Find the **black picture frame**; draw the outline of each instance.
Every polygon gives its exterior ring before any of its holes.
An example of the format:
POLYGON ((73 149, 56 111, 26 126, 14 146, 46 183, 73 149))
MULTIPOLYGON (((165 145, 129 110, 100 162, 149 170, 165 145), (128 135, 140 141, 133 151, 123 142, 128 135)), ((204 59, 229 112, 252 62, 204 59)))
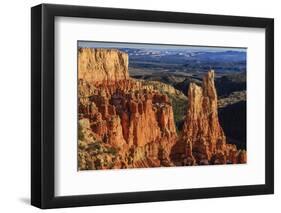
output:
POLYGON ((205 198, 215 198, 220 197, 270 194, 274 193, 274 20, 269 18, 230 16, 186 13, 155 11, 119 9, 95 7, 42 4, 31 8, 31 113, 31 204, 37 207, 45 209, 50 208, 70 207, 113 204, 132 203, 162 201, 205 198), (121 193, 65 196, 56 197, 54 194, 55 184, 54 180, 55 176, 54 166, 55 132, 55 108, 54 61, 55 57, 54 36, 54 21, 57 16, 69 17, 92 18, 154 22, 191 24, 264 28, 266 33, 265 64, 266 105, 265 144, 265 184, 258 185, 232 186, 208 188, 168 190, 121 193))

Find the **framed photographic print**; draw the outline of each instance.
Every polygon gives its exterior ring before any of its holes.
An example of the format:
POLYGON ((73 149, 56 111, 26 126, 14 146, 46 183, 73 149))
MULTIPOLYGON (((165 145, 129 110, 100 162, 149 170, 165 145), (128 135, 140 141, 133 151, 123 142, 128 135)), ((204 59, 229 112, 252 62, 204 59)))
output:
POLYGON ((98 205, 145 202, 267 194, 274 193, 274 20, 269 18, 261 18, 137 10, 43 4, 31 8, 32 83, 31 198, 32 205, 42 208, 51 208, 98 205))

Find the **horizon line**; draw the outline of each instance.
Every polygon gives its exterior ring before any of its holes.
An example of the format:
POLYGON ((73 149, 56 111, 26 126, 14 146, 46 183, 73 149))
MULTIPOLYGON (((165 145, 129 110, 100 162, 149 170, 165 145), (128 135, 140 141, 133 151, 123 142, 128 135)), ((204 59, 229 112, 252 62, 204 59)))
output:
POLYGON ((233 51, 240 52, 246 52, 248 48, 244 47, 237 47, 215 46, 197 45, 175 44, 161 44, 157 43, 153 44, 149 43, 140 43, 118 42, 114 42, 94 41, 78 40, 77 43, 77 47, 80 48, 100 48, 131 49, 144 49, 165 50, 172 50, 176 51, 183 50, 188 50, 196 52, 202 51, 217 52, 233 51))

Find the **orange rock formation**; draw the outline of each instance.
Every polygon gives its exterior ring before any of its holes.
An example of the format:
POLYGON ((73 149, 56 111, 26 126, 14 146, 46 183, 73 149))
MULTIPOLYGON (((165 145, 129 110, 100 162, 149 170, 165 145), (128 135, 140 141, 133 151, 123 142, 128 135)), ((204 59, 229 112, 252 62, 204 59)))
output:
MULTIPOLYGON (((179 137, 176 131, 172 106, 167 95, 160 92, 155 86, 155 82, 149 85, 145 82, 130 78, 128 72, 128 55, 118 50, 79 48, 78 62, 79 122, 78 162, 80 170, 91 169, 150 167, 181 165, 216 164, 246 162, 246 152, 238 151, 234 145, 226 144, 226 138, 218 120, 216 91, 214 83, 214 71, 209 72, 204 78, 202 87, 190 83, 188 94, 188 109, 183 129, 179 137)), ((161 84, 161 90, 178 93, 175 89, 170 86, 161 84)))
POLYGON ((80 48, 78 58, 78 78, 92 83, 96 82, 100 83, 106 81, 115 81, 127 79, 129 78, 128 71, 128 55, 120 51, 112 49, 100 49, 84 48, 80 48))
MULTIPOLYGON (((90 124, 91 132, 94 136, 94 141, 100 141, 101 143, 119 150, 119 159, 114 162, 119 167, 141 167, 162 166, 161 162, 166 165, 171 163, 168 156, 164 154, 170 149, 175 142, 176 136, 176 130, 174 122, 173 111, 171 104, 167 96, 160 93, 153 88, 149 89, 140 82, 128 77, 128 56, 120 51, 99 49, 86 49, 79 49, 79 119, 86 119, 90 124)), ((93 143, 93 140, 88 140, 87 144, 93 143)))
POLYGON ((176 160, 179 162, 186 162, 187 165, 193 165, 200 164, 198 165, 215 164, 238 163, 246 163, 246 154, 238 151, 235 145, 229 144, 226 143, 226 138, 222 128, 219 123, 218 115, 217 96, 214 80, 214 71, 210 70, 203 79, 202 87, 192 83, 189 85, 188 96, 188 105, 186 117, 181 136, 176 146, 175 150, 176 160), (240 155, 244 155, 241 158, 240 155))

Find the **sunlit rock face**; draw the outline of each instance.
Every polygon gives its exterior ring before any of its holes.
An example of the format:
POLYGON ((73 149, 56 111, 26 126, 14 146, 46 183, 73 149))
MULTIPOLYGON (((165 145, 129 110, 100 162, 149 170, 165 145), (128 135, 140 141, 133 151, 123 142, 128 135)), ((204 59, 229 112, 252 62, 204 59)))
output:
POLYGON ((113 81, 124 80, 129 78, 128 71, 128 54, 122 52, 117 50, 111 49, 100 49, 84 48, 80 48, 78 56, 78 78, 86 81, 90 83, 99 82, 97 83, 104 82, 108 82, 113 81))
MULTIPOLYGON (((101 146, 110 147, 118 151, 115 162, 111 161, 112 168, 135 167, 154 167, 164 165, 173 165, 169 158, 170 149, 175 142, 177 137, 172 107, 168 96, 157 91, 155 83, 147 86, 147 83, 129 78, 128 71, 128 55, 117 50, 90 49, 86 48, 79 50, 79 90, 79 113, 80 119, 88 119, 90 130, 94 137, 93 141, 88 139, 87 144, 93 144, 99 142, 101 146)), ((168 85, 166 90, 171 89, 168 85)), ((175 93, 175 89, 170 91, 175 93)))
POLYGON ((215 75, 213 69, 204 76, 202 86, 199 86, 194 83, 190 83, 188 90, 188 104, 186 116, 182 132, 181 138, 178 142, 184 144, 181 146, 186 146, 188 151, 185 153, 188 164, 197 164, 201 165, 208 164, 245 163, 245 161, 240 155, 235 145, 227 144, 225 135, 221 126, 220 125, 218 117, 218 110, 217 95, 214 80, 215 75))
POLYGON ((161 82, 138 80, 129 77, 128 70, 128 54, 115 49, 102 49, 80 48, 78 52, 78 112, 79 116, 78 127, 78 160, 79 170, 127 168, 132 168, 193 165, 239 163, 246 163, 246 151, 238 151, 235 145, 227 144, 225 135, 219 123, 216 89, 214 83, 214 71, 207 72, 201 87, 193 83, 189 85, 187 97, 181 92, 172 87, 161 82), (186 100, 187 110, 182 129, 177 132, 175 124, 173 107, 171 103, 171 97, 180 98, 186 100))

